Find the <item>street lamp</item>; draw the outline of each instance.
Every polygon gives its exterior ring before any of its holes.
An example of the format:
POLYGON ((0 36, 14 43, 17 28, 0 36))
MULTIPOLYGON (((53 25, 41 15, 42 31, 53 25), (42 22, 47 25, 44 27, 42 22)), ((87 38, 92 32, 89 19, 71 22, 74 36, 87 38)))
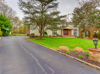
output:
POLYGON ((95 45, 95 49, 97 49, 98 41, 96 37, 93 41, 94 45, 95 45))
POLYGON ((9 29, 10 28, 6 28, 6 35, 7 37, 7 32, 9 29))

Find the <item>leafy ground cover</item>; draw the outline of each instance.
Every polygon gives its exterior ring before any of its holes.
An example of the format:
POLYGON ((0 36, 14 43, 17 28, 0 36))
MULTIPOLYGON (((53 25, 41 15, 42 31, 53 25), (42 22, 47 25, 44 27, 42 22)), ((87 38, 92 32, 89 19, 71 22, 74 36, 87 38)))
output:
MULTIPOLYGON (((68 49, 73 51, 75 47, 79 47, 83 48, 85 52, 88 52, 87 48, 94 47, 93 40, 90 40, 78 38, 43 38, 44 40, 28 39, 28 40, 32 41, 45 46, 51 48, 55 50, 59 50, 60 45, 61 46, 66 46, 70 48, 68 49)), ((100 48, 100 40, 98 43, 98 48, 100 48)))
POLYGON ((92 64, 100 67, 100 63, 96 61, 90 60, 88 59, 89 55, 89 53, 88 52, 80 53, 74 51, 70 51, 70 53, 69 54, 60 50, 56 50, 59 52, 69 55, 73 57, 84 61, 92 64), (78 54, 77 55, 77 53, 78 53, 78 54))

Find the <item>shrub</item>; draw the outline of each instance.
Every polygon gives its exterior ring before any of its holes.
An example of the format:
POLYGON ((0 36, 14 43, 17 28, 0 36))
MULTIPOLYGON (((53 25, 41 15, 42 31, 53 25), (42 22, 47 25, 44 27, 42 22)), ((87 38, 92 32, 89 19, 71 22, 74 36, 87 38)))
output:
POLYGON ((30 34, 27 34, 27 36, 30 36, 30 34))
POLYGON ((54 34, 53 37, 56 37, 54 34))
POLYGON ((80 36, 77 36, 77 38, 80 38, 80 36))
POLYGON ((3 33, 2 32, 0 28, 0 37, 1 37, 3 33))
POLYGON ((35 36, 35 34, 33 33, 30 34, 35 36))
POLYGON ((29 38, 32 38, 36 35, 33 33, 32 32, 29 36, 31 37, 29 38))
POLYGON ((82 55, 78 55, 79 58, 83 58, 83 56, 82 55))
POLYGON ((70 54, 70 52, 66 52, 66 54, 70 54))
POLYGON ((47 34, 47 32, 45 32, 44 31, 43 36, 46 36, 47 34))
POLYGON ((59 34, 56 35, 59 37, 59 34))
POLYGON ((87 53, 84 55, 89 56, 89 53, 87 53))
POLYGON ((76 55, 78 55, 78 52, 76 52, 76 55))
POLYGON ((77 35, 73 35, 76 37, 77 37, 77 35))
POLYGON ((38 37, 38 35, 35 35, 35 37, 38 37))
POLYGON ((16 34, 13 35, 16 36, 16 34))
POLYGON ((48 36, 51 37, 51 35, 48 36))
POLYGON ((48 35, 44 36, 47 37, 48 37, 48 35))
POLYGON ((97 32, 96 37, 97 38, 99 39, 99 34, 97 32))

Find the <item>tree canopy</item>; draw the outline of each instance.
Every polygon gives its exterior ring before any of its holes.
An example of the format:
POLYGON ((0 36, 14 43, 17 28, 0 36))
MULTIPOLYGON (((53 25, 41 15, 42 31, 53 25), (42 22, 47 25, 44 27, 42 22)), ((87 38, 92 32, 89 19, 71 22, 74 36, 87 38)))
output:
POLYGON ((55 24, 60 24, 60 21, 63 20, 64 16, 65 17, 65 15, 63 16, 59 16, 60 12, 58 11, 57 10, 58 4, 57 0, 26 0, 28 1, 23 0, 19 0, 19 2, 18 3, 20 8, 24 13, 25 14, 24 23, 28 25, 33 25, 33 29, 38 29, 38 30, 40 34, 40 39, 42 39, 42 34, 48 29, 52 30, 55 29, 61 29, 61 27, 59 27, 55 24))
POLYGON ((97 27, 98 29, 100 26, 100 11, 98 8, 97 10, 97 5, 93 3, 95 2, 88 1, 89 2, 85 2, 80 6, 82 7, 78 7, 74 9, 73 16, 73 22, 78 25, 79 25, 79 29, 80 27, 83 31, 87 31, 86 30, 90 32, 91 39, 97 31, 97 27))
POLYGON ((4 16, 5 15, 0 14, 0 26, 3 36, 6 36, 6 28, 9 28, 8 32, 7 30, 7 34, 8 36, 11 31, 12 27, 10 20, 4 16))

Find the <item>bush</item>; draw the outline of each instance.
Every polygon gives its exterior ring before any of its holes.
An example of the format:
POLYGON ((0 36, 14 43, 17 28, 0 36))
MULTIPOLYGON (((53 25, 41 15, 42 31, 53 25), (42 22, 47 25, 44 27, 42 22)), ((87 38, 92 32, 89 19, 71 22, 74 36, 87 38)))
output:
POLYGON ((27 34, 27 36, 30 36, 30 34, 27 34))
POLYGON ((51 35, 48 36, 51 37, 51 35))
POLYGON ((2 35, 2 31, 0 31, 0 38, 2 35))
POLYGON ((66 54, 70 54, 70 52, 66 52, 66 54))
POLYGON ((59 34, 56 35, 59 37, 59 34))
POLYGON ((38 35, 35 35, 35 37, 38 37, 38 35))
POLYGON ((15 36, 16 36, 16 34, 12 35, 15 36))
POLYGON ((53 37, 56 37, 54 34, 53 37))
POLYGON ((76 55, 78 55, 78 52, 76 52, 76 55))
POLYGON ((33 33, 32 32, 29 36, 31 37, 29 38, 32 38, 36 35, 33 33))
POLYGON ((83 58, 83 56, 82 55, 78 55, 79 58, 83 58))
POLYGON ((76 37, 77 37, 77 35, 73 35, 76 37))
POLYGON ((77 38, 80 38, 80 36, 77 36, 77 38))
POLYGON ((48 37, 48 35, 44 36, 47 37, 48 37))
POLYGON ((99 39, 99 34, 97 32, 96 37, 97 38, 99 39))
POLYGON ((46 36, 47 34, 47 32, 45 32, 44 31, 43 36, 46 36))
POLYGON ((89 53, 87 53, 84 55, 89 56, 89 53))
POLYGON ((31 33, 31 35, 36 35, 33 33, 31 33))

